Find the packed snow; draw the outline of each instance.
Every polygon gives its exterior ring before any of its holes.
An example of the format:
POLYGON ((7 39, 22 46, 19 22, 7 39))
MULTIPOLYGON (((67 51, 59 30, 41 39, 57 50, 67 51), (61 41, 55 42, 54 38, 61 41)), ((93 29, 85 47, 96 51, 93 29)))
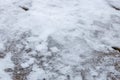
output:
POLYGON ((120 0, 0 0, 0 80, 120 80, 120 0), (111 47, 116 47, 117 49, 115 50, 111 47))

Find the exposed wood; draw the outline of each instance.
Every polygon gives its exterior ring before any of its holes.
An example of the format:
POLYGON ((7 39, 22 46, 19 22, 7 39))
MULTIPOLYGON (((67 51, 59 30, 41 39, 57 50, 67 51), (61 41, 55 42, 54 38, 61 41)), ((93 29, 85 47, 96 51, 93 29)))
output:
POLYGON ((112 48, 115 50, 119 51, 120 53, 120 48, 118 47, 113 46, 112 48))
POLYGON ((20 6, 20 9, 21 7, 24 11, 28 11, 30 9, 24 6, 20 6))

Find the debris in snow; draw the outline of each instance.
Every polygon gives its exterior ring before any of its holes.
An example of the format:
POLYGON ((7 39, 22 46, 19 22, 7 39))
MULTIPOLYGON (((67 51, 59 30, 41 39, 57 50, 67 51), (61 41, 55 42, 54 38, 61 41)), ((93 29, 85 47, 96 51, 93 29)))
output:
POLYGON ((118 63, 117 61, 114 65, 116 70, 120 72, 120 60, 118 63))
POLYGON ((24 50, 28 53, 32 51, 32 49, 30 48, 28 49, 24 50))
POLYGON ((24 11, 28 11, 30 9, 24 6, 20 6, 20 9, 21 7, 24 11))
POLYGON ((118 47, 111 47, 115 50, 116 50, 120 52, 120 48, 118 47))
POLYGON ((120 10, 120 8, 118 8, 115 6, 112 5, 110 6, 116 10, 120 10))
POLYGON ((4 52, 0 52, 0 58, 4 58, 6 54, 4 52))
POLYGON ((3 71, 8 72, 13 72, 13 69, 11 68, 7 68, 3 71))
POLYGON ((29 75, 32 70, 32 67, 31 66, 26 68, 23 68, 19 65, 18 65, 14 67, 13 76, 12 75, 13 80, 27 80, 27 75, 29 75))
POLYGON ((116 10, 118 10, 119 12, 120 8, 120 0, 106 0, 110 6, 116 10))

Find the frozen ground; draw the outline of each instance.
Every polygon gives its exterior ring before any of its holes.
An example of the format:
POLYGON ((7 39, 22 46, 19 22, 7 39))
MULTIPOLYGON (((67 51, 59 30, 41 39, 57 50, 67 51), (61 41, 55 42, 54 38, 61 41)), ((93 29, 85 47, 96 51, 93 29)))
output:
POLYGON ((120 48, 120 0, 0 0, 0 80, 120 80, 120 52, 111 48, 114 46, 120 48))

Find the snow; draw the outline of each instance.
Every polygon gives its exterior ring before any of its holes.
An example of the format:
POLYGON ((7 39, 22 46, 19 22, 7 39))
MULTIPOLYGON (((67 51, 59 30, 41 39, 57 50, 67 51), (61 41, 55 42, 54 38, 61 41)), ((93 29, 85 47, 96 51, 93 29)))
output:
POLYGON ((31 66, 34 62, 34 59, 31 58, 27 63, 23 63, 20 65, 24 68, 29 67, 30 64, 31 66))
POLYGON ((112 57, 113 62, 107 63, 111 60, 111 56, 103 57, 105 53, 113 51, 112 46, 120 47, 120 19, 120 11, 114 9, 111 5, 117 7, 115 8, 120 8, 120 0, 21 0, 0 0, 0 50, 5 52, 6 56, 0 60, 0 80, 12 80, 12 76, 2 70, 12 67, 14 69, 15 64, 10 58, 13 57, 20 59, 18 61, 22 68, 29 68, 29 66, 32 66, 32 70, 27 76, 28 80, 66 80, 84 80, 82 79, 89 80, 105 80, 109 73, 113 71, 115 75, 118 72, 113 68, 114 62, 117 62, 116 57, 112 57), (25 7, 29 9, 27 12, 20 7, 25 7), (107 64, 111 66, 106 66, 107 64), (8 51, 5 49, 8 48, 8 51), (25 34, 21 34, 25 32, 25 34), (103 69, 103 71, 100 70, 103 69))
POLYGON ((55 52, 53 53, 58 52, 59 52, 59 49, 57 47, 53 47, 49 49, 52 51, 50 52, 55 52))
POLYGON ((11 55, 9 53, 4 59, 0 59, 0 80, 12 80, 10 75, 7 73, 3 71, 7 68, 13 68, 14 66, 14 65, 11 61, 10 59, 11 55))

